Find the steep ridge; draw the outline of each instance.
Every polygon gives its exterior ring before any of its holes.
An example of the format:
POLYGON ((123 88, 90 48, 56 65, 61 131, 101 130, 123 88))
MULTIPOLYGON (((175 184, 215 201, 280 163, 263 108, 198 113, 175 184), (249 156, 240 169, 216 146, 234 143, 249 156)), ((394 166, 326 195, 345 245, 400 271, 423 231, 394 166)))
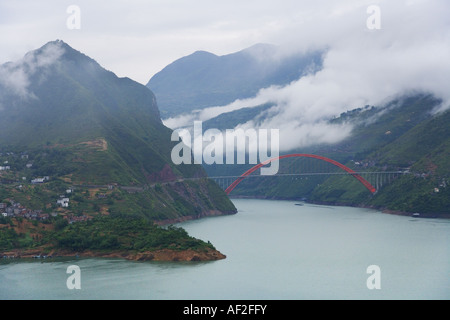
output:
MULTIPOLYGON (((48 43, 38 50, 27 53, 22 60, 0 65, 0 143, 3 161, 9 161, 12 170, 2 173, 2 180, 19 182, 24 176, 28 182, 37 176, 50 176, 49 185, 59 183, 55 191, 77 186, 80 191, 87 185, 100 185, 136 186, 140 192, 131 193, 129 189, 116 189, 116 198, 110 198, 109 205, 105 205, 104 211, 135 214, 159 221, 182 219, 220 213, 235 213, 235 208, 218 186, 206 180, 183 181, 187 178, 206 177, 205 173, 201 166, 174 166, 169 155, 174 144, 171 140, 172 131, 162 124, 155 96, 148 88, 127 78, 119 78, 113 73, 104 69, 94 60, 72 48, 64 42, 57 40, 48 43), (32 163, 31 169, 25 166, 32 163)), ((23 197, 22 202, 40 210, 51 205, 45 200, 41 203, 32 197, 23 197)), ((78 214, 95 212, 93 203, 83 209, 80 200, 78 214)), ((1 200, 12 197, 12 186, 2 192, 1 200)))

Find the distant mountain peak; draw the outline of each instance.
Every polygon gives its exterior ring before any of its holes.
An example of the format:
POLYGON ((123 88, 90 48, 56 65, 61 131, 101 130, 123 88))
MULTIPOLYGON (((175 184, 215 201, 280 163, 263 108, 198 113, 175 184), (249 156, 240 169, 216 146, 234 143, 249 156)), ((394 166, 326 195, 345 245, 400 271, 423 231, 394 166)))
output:
POLYGON ((317 71, 322 65, 322 52, 297 53, 293 52, 284 52, 281 47, 264 43, 258 43, 246 49, 237 52, 219 56, 203 51, 197 51, 190 55, 179 59, 170 64, 151 78, 147 85, 155 94, 158 100, 158 104, 164 118, 172 117, 204 108, 229 104, 237 99, 243 99, 255 96, 261 89, 276 85, 282 86, 300 78, 309 70, 317 71))
POLYGON ((58 39, 52 41, 50 41, 43 45, 41 48, 51 45, 66 46, 72 48, 67 43, 62 40, 58 39))
POLYGON ((61 63, 68 63, 79 66, 90 66, 88 70, 101 70, 102 68, 96 61, 76 50, 62 40, 55 40, 46 43, 40 48, 27 52, 21 59, 0 65, 0 92, 0 107, 2 104, 2 100, 6 99, 5 94, 27 99, 31 97, 35 97, 34 93, 30 90, 30 85, 39 83, 43 83, 48 75, 54 73, 50 69, 56 66, 61 67, 61 63))
MULTIPOLYGON (((160 116, 153 93, 144 86, 131 80, 118 78, 115 74, 105 69, 94 60, 74 49, 62 40, 48 42, 40 48, 26 53, 22 59, 6 64, 0 65, 0 127, 10 128, 0 136, 0 144, 10 141, 28 145, 64 140, 70 142, 88 138, 95 138, 106 126, 102 123, 113 123, 106 120, 106 116, 122 119, 128 113, 135 113, 133 120, 141 122, 145 119, 152 123, 161 123, 160 116), (41 124, 33 128, 30 124, 35 121, 41 124), (80 132, 79 127, 84 127, 80 132)), ((137 126, 134 122, 130 127, 137 126)))
POLYGON ((65 51, 71 51, 76 52, 82 54, 82 53, 75 49, 66 42, 62 40, 58 39, 52 41, 50 41, 45 44, 40 48, 33 51, 38 51, 47 48, 57 47, 65 51))
POLYGON ((197 50, 199 51, 195 51, 192 55, 203 56, 216 56, 216 57, 218 56, 210 52, 202 50, 197 50))
POLYGON ((27 63, 31 63, 33 62, 37 63, 37 66, 43 66, 48 65, 54 62, 60 58, 66 51, 66 47, 71 48, 67 45, 62 44, 64 43, 53 41, 55 42, 49 42, 40 48, 29 52, 24 56, 23 62, 27 63))

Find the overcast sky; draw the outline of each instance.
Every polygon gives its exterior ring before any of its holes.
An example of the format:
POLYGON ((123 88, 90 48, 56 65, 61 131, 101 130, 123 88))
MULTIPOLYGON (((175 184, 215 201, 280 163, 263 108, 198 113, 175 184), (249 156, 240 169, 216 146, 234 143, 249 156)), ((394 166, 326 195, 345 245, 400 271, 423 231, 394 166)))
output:
MULTIPOLYGON (((450 0, 322 0, 310 1, 288 0, 138 0, 100 1, 73 0, 69 1, 0 0, 0 63, 21 59, 26 52, 40 47, 49 41, 60 39, 94 59, 104 67, 122 77, 127 77, 144 84, 156 73, 173 61, 198 50, 204 50, 220 55, 236 52, 257 43, 269 43, 281 46, 287 51, 326 49, 322 70, 316 74, 304 77, 283 88, 266 88, 253 99, 235 102, 231 107, 235 109, 267 101, 275 102, 276 106, 273 115, 263 125, 267 128, 282 128, 282 140, 287 142, 284 148, 299 147, 312 141, 327 142, 338 141, 349 134, 351 127, 342 128, 330 127, 323 121, 342 112, 368 104, 376 105, 409 91, 424 91, 433 93, 444 100, 443 108, 450 107, 450 0), (73 4, 80 9, 80 29, 71 29, 66 26, 71 14, 66 11, 73 4), (379 8, 379 15, 368 8, 379 8), (293 136, 303 139, 288 139, 293 136)), ((254 122, 246 125, 254 128, 254 122)))
POLYGON ((309 10, 307 2, 301 6, 300 1, 282 1, 192 0, 138 0, 94 1, 74 0, 68 1, 0 0, 0 62, 22 58, 25 52, 35 49, 52 40, 60 39, 98 61, 103 66, 121 76, 127 76, 141 83, 146 83, 150 77, 174 60, 198 50, 206 50, 220 55, 240 50, 259 42, 273 42, 284 28, 289 28, 298 23, 309 10), (66 22, 70 15, 66 11, 70 5, 77 5, 81 11, 81 29, 67 29, 66 22))
POLYGON ((38 48, 49 41, 60 39, 96 60, 103 66, 121 76, 127 76, 141 83, 147 83, 151 76, 176 59, 198 50, 206 50, 220 55, 234 52, 258 43, 270 43, 303 49, 316 46, 335 45, 340 42, 346 43, 351 42, 354 35, 362 32, 367 38, 382 37, 391 32, 402 38, 398 41, 421 41, 421 37, 427 37, 430 32, 435 32, 434 36, 442 32, 444 26, 448 28, 450 6, 448 1, 420 0, 359 1, 351 0, 338 1, 332 0, 304 1, 294 0, 115 0, 110 1, 60 0, 20 0, 0 0, 0 63, 21 58, 26 52, 38 48), (369 15, 366 11, 368 6, 375 4, 381 8, 381 29, 378 36, 367 30, 366 23, 369 15), (76 5, 81 9, 80 29, 68 29, 66 23, 71 14, 67 13, 69 5, 76 5))

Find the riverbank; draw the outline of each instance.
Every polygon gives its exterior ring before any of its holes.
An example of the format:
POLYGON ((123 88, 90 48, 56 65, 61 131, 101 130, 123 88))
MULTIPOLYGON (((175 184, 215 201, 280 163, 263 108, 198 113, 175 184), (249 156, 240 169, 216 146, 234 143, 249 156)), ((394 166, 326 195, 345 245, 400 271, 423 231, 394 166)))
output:
MULTIPOLYGON (((12 218, 8 224, 1 225, 2 232, 0 257, 18 257, 29 258, 47 256, 74 257, 72 256, 107 258, 121 258, 138 261, 211 261, 227 258, 210 243, 190 236, 184 229, 175 226, 161 227, 148 220, 126 216, 122 217, 97 216, 88 221, 69 224, 63 220, 39 222, 26 224, 19 220, 12 218)), ((216 211, 216 216, 221 212, 216 211)))
POLYGON ((450 213, 428 213, 408 212, 396 210, 389 209, 385 207, 379 207, 367 205, 347 203, 343 203, 320 201, 309 201, 304 198, 288 198, 270 197, 258 196, 254 197, 244 196, 234 196, 230 199, 248 199, 267 200, 290 201, 299 201, 311 204, 331 206, 344 207, 350 207, 367 209, 371 209, 381 211, 382 213, 395 215, 416 217, 417 218, 443 219, 450 219, 450 213))
POLYGON ((190 249, 186 250, 180 250, 164 249, 151 251, 137 252, 128 252, 124 251, 108 252, 92 251, 88 250, 83 252, 76 252, 61 250, 44 250, 41 248, 34 248, 36 249, 20 250, 12 250, 0 253, 0 258, 7 259, 40 259, 63 258, 115 258, 124 259, 132 261, 173 261, 171 262, 181 261, 185 262, 192 261, 213 261, 225 259, 225 255, 218 251, 213 249, 195 250, 190 249))
POLYGON ((349 204, 334 203, 317 201, 305 201, 308 203, 320 205, 326 205, 344 207, 352 207, 357 208, 377 210, 383 213, 387 214, 403 216, 408 216, 418 218, 443 219, 450 219, 450 213, 428 213, 408 212, 396 210, 389 209, 384 207, 380 207, 367 205, 349 204))

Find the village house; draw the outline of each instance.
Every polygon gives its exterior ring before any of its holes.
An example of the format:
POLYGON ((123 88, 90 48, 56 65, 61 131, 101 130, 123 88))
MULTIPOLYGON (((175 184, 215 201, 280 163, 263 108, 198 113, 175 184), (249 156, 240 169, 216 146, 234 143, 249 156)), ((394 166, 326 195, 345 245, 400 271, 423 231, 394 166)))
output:
MULTIPOLYGON (((7 207, 7 203, 0 203, 0 217, 19 217, 32 220, 44 221, 50 218, 50 216, 55 217, 59 214, 55 212, 50 214, 44 213, 43 214, 43 210, 31 210, 25 207, 19 203, 13 201, 15 200, 10 200, 11 206, 7 207)), ((66 199, 61 200, 68 200, 68 198, 64 198, 66 199)))
POLYGON ((32 185, 33 184, 40 184, 50 180, 50 177, 48 176, 46 176, 42 178, 38 178, 31 180, 32 185))
MULTIPOLYGON (((40 210, 30 209, 20 203, 15 201, 11 198, 3 198, 0 204, 0 218, 14 218, 31 220, 44 222, 48 220, 61 214, 62 213, 56 212, 44 212, 44 210, 40 210)), ((56 202, 60 207, 64 208, 68 208, 70 200, 69 197, 74 192, 74 188, 70 187, 65 190, 65 194, 62 194, 56 202)), ((83 222, 92 218, 84 215, 80 216, 66 216, 65 217, 63 213, 64 218, 67 219, 70 224, 79 222, 83 222)), ((38 183, 43 183, 51 178, 48 176, 43 176, 45 177, 34 179, 38 183)))
POLYGON ((58 205, 64 208, 68 208, 70 199, 68 198, 61 198, 63 199, 58 199, 57 201, 57 205, 58 205))

